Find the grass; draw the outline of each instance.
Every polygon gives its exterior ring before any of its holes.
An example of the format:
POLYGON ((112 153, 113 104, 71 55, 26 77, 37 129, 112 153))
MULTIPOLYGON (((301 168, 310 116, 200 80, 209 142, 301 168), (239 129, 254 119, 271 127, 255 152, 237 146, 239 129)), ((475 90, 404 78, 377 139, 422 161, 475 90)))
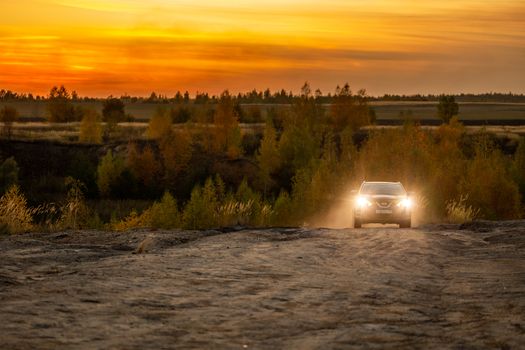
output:
MULTIPOLYGON (((466 120, 473 119, 525 119, 525 103, 501 103, 463 102, 459 102, 460 108, 460 119, 466 120)), ((401 112, 411 111, 415 118, 424 119, 436 119, 436 106, 437 102, 414 102, 379 101, 369 103, 375 109, 378 119, 397 119, 401 112)), ((0 108, 6 105, 16 108, 22 118, 46 118, 46 101, 11 101, 9 102, 0 102, 0 108)), ((128 103, 125 107, 126 113, 139 120, 148 120, 153 116, 159 106, 163 106, 170 107, 175 105, 169 104, 139 103, 128 103)), ((88 108, 92 108, 100 112, 102 111, 102 102, 77 102, 73 104, 88 108)), ((268 108, 275 107, 275 105, 258 104, 264 118, 268 108)), ((193 106, 193 108, 200 108, 200 106, 193 106)))

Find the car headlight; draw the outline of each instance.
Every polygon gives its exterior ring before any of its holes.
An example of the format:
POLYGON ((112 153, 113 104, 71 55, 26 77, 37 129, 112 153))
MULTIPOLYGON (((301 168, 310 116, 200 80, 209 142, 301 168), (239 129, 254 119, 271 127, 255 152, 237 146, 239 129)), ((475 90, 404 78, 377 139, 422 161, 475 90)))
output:
POLYGON ((400 207, 404 208, 409 209, 412 207, 413 203, 411 199, 410 198, 406 198, 402 200, 397 204, 399 208, 400 207))
POLYGON ((366 207, 370 207, 372 204, 367 198, 360 196, 358 198, 357 196, 356 202, 357 206, 361 208, 366 207))

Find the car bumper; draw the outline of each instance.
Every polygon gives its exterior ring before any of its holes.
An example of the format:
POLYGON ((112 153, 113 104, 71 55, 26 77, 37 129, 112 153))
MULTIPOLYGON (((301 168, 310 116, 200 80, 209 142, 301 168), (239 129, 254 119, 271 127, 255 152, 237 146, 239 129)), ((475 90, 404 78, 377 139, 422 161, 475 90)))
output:
POLYGON ((355 210, 354 215, 355 219, 360 221, 362 223, 398 223, 401 221, 406 221, 411 219, 411 211, 406 209, 387 209, 368 208, 364 209, 359 209, 355 210))

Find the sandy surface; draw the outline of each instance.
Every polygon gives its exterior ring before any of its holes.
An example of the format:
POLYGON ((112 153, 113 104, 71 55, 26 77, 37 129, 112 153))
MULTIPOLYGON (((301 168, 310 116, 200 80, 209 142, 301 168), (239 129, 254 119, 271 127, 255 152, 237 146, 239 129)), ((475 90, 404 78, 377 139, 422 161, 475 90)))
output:
POLYGON ((496 223, 479 223, 469 226, 428 226, 420 229, 366 228, 357 230, 289 229, 189 232, 138 231, 115 233, 88 231, 45 234, 27 234, 0 238, 0 349, 145 349, 189 348, 318 349, 388 348, 525 349, 525 222, 496 223))

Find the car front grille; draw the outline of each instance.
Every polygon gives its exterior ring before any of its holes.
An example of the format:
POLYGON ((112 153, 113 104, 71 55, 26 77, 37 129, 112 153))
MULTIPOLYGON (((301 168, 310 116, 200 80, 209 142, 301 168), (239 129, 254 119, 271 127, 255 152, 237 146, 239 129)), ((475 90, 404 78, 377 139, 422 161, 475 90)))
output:
POLYGON ((376 201, 377 208, 384 208, 386 209, 391 207, 392 205, 392 201, 386 200, 380 200, 376 201))

